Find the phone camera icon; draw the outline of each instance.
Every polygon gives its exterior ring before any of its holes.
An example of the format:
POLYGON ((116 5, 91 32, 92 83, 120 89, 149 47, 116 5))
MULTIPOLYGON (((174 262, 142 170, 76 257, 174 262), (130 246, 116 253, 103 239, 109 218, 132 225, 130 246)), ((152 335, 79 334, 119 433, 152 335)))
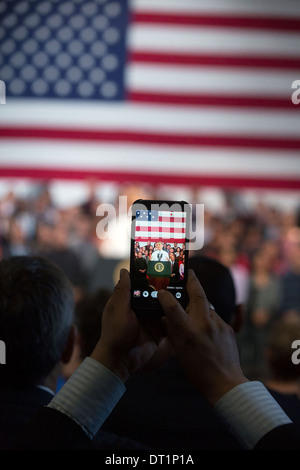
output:
POLYGON ((153 298, 157 298, 158 292, 156 291, 152 291, 151 294, 152 299, 153 298))
POLYGON ((179 292, 178 291, 175 295, 177 299, 181 298, 181 293, 179 292))
POLYGON ((149 292, 147 291, 143 291, 143 297, 148 297, 149 296, 149 292))

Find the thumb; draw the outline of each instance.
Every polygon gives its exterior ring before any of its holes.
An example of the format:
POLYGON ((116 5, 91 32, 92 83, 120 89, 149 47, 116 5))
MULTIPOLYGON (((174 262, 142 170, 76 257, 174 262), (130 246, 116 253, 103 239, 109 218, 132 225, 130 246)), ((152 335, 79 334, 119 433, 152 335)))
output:
POLYGON ((130 301, 130 277, 128 271, 122 268, 120 272, 120 277, 118 282, 115 286, 112 295, 108 301, 105 309, 109 309, 115 314, 118 312, 123 312, 123 313, 128 311, 127 307, 130 301))
POLYGON ((187 314, 183 308, 170 292, 161 289, 158 293, 158 299, 161 305, 164 312, 165 316, 163 321, 168 329, 172 328, 172 330, 176 329, 180 330, 181 328, 185 328, 189 323, 189 318, 187 314))
POLYGON ((123 295, 127 292, 130 294, 130 276, 127 270, 125 269, 121 269, 120 272, 120 276, 119 280, 114 289, 113 296, 117 298, 120 294, 123 295))

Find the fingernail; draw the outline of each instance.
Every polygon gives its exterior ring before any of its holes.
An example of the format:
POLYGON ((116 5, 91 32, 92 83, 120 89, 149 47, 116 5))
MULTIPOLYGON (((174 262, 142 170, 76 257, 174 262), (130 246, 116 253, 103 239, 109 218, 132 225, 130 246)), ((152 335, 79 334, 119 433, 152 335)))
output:
POLYGON ((126 271, 123 267, 120 271, 120 278, 121 280, 124 276, 126 271))
POLYGON ((160 289, 158 292, 158 296, 159 295, 162 293, 164 293, 168 291, 164 289, 160 289))

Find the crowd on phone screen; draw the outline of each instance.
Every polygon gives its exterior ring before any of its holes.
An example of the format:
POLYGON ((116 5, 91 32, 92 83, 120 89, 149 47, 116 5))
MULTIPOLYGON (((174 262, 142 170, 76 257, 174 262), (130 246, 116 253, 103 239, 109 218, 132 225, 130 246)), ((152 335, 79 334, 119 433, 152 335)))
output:
MULTIPOLYGON (((245 316, 244 326, 237 337, 242 365, 252 378, 260 377, 263 372, 262 353, 267 333, 274 319, 280 317, 287 320, 300 316, 300 232, 299 209, 285 210, 264 203, 248 206, 243 197, 224 193, 224 207, 220 210, 205 209, 204 244, 201 253, 215 258, 230 268, 235 284, 238 302, 244 304, 245 316)), ((94 193, 82 204, 62 209, 56 205, 47 186, 38 185, 34 195, 20 196, 14 191, 7 192, 0 198, 0 257, 4 258, 20 255, 39 255, 47 257, 60 266, 73 284, 77 302, 102 287, 101 276, 95 278, 95 273, 103 271, 103 263, 107 261, 96 233, 97 218, 95 209, 103 202, 94 193)), ((179 264, 184 264, 184 247, 165 244, 163 249, 174 253, 179 264)), ((150 247, 136 245, 136 256, 140 251, 146 260, 150 260, 156 245, 152 243, 150 247)), ((202 203, 201 194, 196 202, 202 203)), ((113 279, 109 280, 113 289, 113 279)))
MULTIPOLYGON (((185 244, 181 243, 174 242, 173 244, 164 242, 162 245, 162 250, 167 253, 170 261, 172 261, 172 255, 174 256, 173 261, 178 264, 178 268, 180 280, 184 280, 185 255, 185 244)), ((140 257, 144 259, 147 263, 152 260, 153 252, 158 251, 158 242, 152 242, 150 241, 141 243, 137 240, 134 244, 134 255, 136 260, 140 257)))

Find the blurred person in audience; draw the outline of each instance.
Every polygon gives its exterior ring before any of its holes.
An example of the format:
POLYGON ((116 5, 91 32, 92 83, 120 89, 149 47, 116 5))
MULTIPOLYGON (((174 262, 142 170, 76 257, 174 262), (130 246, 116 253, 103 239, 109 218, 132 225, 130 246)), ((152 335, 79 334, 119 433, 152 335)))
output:
POLYGON ((300 317, 300 288, 299 290, 300 282, 300 227, 293 227, 287 234, 285 244, 285 254, 287 262, 287 270, 281 277, 282 301, 280 307, 280 314, 285 316, 289 315, 290 316, 300 317))
POLYGON ((255 254, 259 250, 264 239, 263 228, 259 225, 255 219, 255 214, 253 220, 250 225, 248 222, 244 238, 241 245, 241 251, 247 256, 250 261, 255 254))
POLYGON ((253 256, 249 284, 249 289, 247 299, 245 303, 245 323, 239 334, 239 345, 242 358, 248 357, 247 364, 242 361, 243 366, 252 377, 260 378, 264 373, 264 351, 265 341, 271 324, 275 317, 278 313, 280 300, 280 285, 278 276, 272 272, 269 256, 261 249, 253 256), (244 350, 248 347, 248 351, 244 350))
POLYGON ((50 260, 59 266, 73 285, 76 299, 76 301, 80 299, 84 293, 86 288, 86 280, 84 277, 80 258, 69 245, 69 234, 67 226, 63 223, 58 223, 54 226, 48 227, 45 234, 45 226, 43 226, 44 231, 42 235, 49 236, 51 233, 51 241, 48 237, 48 240, 51 244, 42 248, 43 249, 38 250, 37 254, 50 260))
POLYGON ((266 364, 265 374, 262 380, 267 388, 287 414, 294 422, 300 423, 300 367, 296 360, 294 362, 292 356, 295 351, 292 347, 293 341, 300 341, 300 318, 286 319, 288 318, 281 318, 276 320, 270 329, 265 342, 264 351, 264 360, 266 364))
POLYGON ((282 219, 282 215, 279 210, 275 209, 277 208, 270 207, 268 211, 268 214, 266 219, 264 222, 264 235, 266 239, 271 240, 278 240, 280 236, 281 227, 282 219))
POLYGON ((99 261, 100 257, 95 240, 96 233, 95 224, 92 216, 86 213, 79 212, 79 213, 71 225, 70 241, 69 244, 80 260, 84 277, 87 281, 88 284, 99 261))
POLYGON ((210 241, 209 242, 204 244, 202 251, 207 256, 213 257, 217 258, 220 250, 221 250, 222 245, 220 241, 221 241, 221 239, 223 244, 222 233, 224 234, 224 227, 223 223, 219 219, 216 227, 216 222, 217 218, 214 218, 214 220, 212 224, 211 237, 210 241))
POLYGON ((33 201, 33 211, 36 219, 36 223, 42 222, 46 222, 50 224, 55 224, 58 219, 58 210, 52 200, 51 194, 46 184, 39 191, 38 195, 33 201))
POLYGON ((27 237, 26 238, 26 233, 19 220, 13 218, 9 220, 8 227, 8 231, 7 236, 3 238, 2 243, 2 254, 3 258, 8 258, 12 256, 27 256, 30 252, 30 243, 27 237))
POLYGON ((282 253, 281 244, 279 240, 264 240, 260 248, 264 254, 265 257, 269 259, 270 269, 274 274, 279 276, 285 269, 285 264, 284 266, 285 261, 282 253))
POLYGON ((289 238, 290 234, 296 229, 294 228, 300 227, 300 221, 298 217, 298 210, 293 209, 295 210, 288 210, 287 212, 283 212, 282 214, 280 226, 280 239, 282 239, 289 238))
POLYGON ((270 323, 274 316, 278 312, 280 297, 280 288, 279 279, 277 275, 272 272, 269 256, 262 249, 255 254, 252 261, 252 265, 249 288, 247 303, 246 307, 249 314, 250 323, 255 327, 259 328, 264 327, 270 323))
POLYGON ((94 218, 96 214, 97 208, 101 202, 100 198, 97 193, 98 180, 92 178, 85 182, 87 187, 87 191, 88 191, 87 197, 84 203, 80 205, 79 209, 81 213, 85 214, 90 217, 94 218))
POLYGON ((17 221, 25 235, 27 241, 30 245, 35 233, 36 223, 35 215, 32 210, 32 205, 30 200, 29 202, 22 198, 18 198, 17 202, 13 216, 13 220, 17 221))
POLYGON ((249 281, 249 272, 247 268, 242 264, 238 262, 238 253, 235 247, 230 247, 220 250, 218 257, 221 263, 225 265, 230 271, 235 285, 237 300, 237 304, 245 304, 248 297, 249 281))
POLYGON ((48 252, 52 249, 53 245, 53 232, 54 228, 53 224, 46 222, 42 221, 37 224, 36 229, 34 242, 32 252, 32 254, 39 254, 41 255, 48 252))
POLYGON ((9 190, 2 198, 0 201, 0 212, 1 218, 8 219, 14 215, 16 208, 16 196, 14 192, 15 191, 9 190))

